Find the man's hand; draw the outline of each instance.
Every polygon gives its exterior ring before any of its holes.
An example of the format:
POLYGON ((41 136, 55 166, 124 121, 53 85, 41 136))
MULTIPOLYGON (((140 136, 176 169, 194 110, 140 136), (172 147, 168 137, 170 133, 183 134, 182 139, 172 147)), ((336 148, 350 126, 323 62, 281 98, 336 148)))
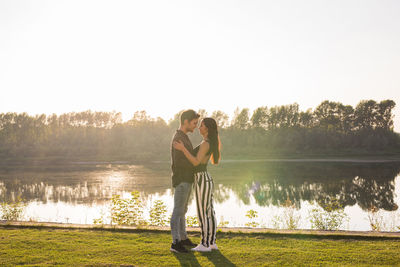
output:
POLYGON ((183 145, 182 141, 178 140, 180 141, 174 141, 173 144, 174 148, 180 151, 183 151, 185 147, 184 148, 184 143, 183 145))

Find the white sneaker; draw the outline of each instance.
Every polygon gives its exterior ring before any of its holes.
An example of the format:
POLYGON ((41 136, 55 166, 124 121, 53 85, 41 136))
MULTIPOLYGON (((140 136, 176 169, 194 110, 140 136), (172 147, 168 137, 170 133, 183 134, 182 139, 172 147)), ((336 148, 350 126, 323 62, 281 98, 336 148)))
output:
POLYGON ((198 245, 194 248, 190 249, 193 251, 202 252, 211 252, 211 247, 205 247, 204 245, 200 244, 198 245))
POLYGON ((213 250, 219 250, 217 244, 214 244, 210 245, 210 248, 213 250))

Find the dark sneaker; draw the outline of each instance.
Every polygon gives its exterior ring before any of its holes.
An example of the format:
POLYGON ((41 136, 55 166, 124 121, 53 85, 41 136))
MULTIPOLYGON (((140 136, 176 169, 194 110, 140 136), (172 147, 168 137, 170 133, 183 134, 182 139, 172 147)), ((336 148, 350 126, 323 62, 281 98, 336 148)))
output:
POLYGON ((180 243, 182 242, 175 242, 177 243, 172 243, 171 246, 170 251, 178 253, 188 253, 188 250, 180 243))
POLYGON ((196 247, 196 244, 195 244, 188 238, 189 239, 181 240, 181 243, 183 246, 196 247))

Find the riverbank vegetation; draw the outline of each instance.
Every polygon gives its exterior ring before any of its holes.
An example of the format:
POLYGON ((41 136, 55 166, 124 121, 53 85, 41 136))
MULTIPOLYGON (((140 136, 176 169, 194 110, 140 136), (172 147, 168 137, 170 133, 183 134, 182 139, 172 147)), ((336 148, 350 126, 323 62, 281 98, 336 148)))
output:
MULTIPOLYGON (((110 210, 103 214, 93 220, 93 224, 101 225, 149 226, 169 226, 170 217, 167 217, 167 209, 165 203, 161 200, 156 200, 150 205, 149 210, 146 210, 143 199, 138 191, 132 191, 130 197, 124 199, 119 195, 112 195, 110 210), (146 219, 145 213, 150 214, 146 219)), ((318 203, 318 206, 311 209, 305 218, 301 218, 301 214, 297 212, 296 207, 288 198, 282 206, 283 208, 281 214, 277 214, 271 218, 271 223, 275 229, 286 229, 291 230, 300 229, 299 219, 309 220, 312 229, 323 230, 341 230, 345 221, 349 220, 349 215, 345 213, 344 208, 340 203, 338 199, 334 198, 323 203, 318 203)), ((384 218, 377 207, 372 206, 368 211, 367 217, 372 231, 386 231, 395 232, 400 230, 400 221, 397 220, 400 216, 394 213, 390 224, 384 218)), ((7 221, 13 221, 26 220, 23 215, 26 204, 20 199, 16 202, 2 202, 0 208, 0 219, 7 221)), ((255 209, 250 209, 246 213, 239 216, 247 217, 248 220, 244 226, 254 228, 258 227, 267 228, 259 222, 258 213, 255 209)), ((199 224, 196 216, 186 216, 186 223, 188 227, 198 227, 199 224)), ((231 222, 223 220, 218 220, 218 227, 229 227, 231 222)))
MULTIPOLYGON (((337 102, 324 101, 313 110, 301 111, 297 103, 287 105, 270 107, 259 107, 251 114, 248 108, 236 110, 233 119, 220 110, 208 114, 204 109, 198 112, 204 116, 212 116, 218 121, 223 147, 224 159, 231 158, 301 157, 308 155, 331 155, 335 156, 352 155, 400 155, 400 135, 393 131, 393 116, 392 111, 396 103, 390 99, 379 102, 372 100, 364 100, 355 107, 337 102)), ((152 118, 144 111, 137 111, 130 120, 123 122, 121 112, 94 112, 89 110, 82 112, 74 112, 57 115, 38 115, 32 116, 26 113, 0 113, 0 157, 6 163, 15 160, 50 159, 55 161, 82 160, 128 161, 133 162, 153 160, 168 160, 171 137, 179 125, 179 112, 174 118, 167 122, 160 118, 152 118)), ((200 141, 200 135, 196 133, 190 136, 195 144, 200 141)))

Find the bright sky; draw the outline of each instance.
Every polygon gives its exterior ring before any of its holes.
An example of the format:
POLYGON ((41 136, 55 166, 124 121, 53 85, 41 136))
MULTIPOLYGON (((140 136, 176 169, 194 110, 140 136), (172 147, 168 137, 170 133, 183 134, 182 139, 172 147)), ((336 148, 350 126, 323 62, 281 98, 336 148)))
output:
POLYGON ((119 110, 127 120, 136 110, 147 110, 152 117, 160 116, 167 120, 180 110, 187 108, 225 111, 231 116, 236 107, 254 109, 260 106, 282 105, 297 102, 302 110, 315 107, 324 100, 338 101, 355 106, 361 99, 393 99, 397 104, 395 111, 395 130, 400 132, 400 0, 375 0, 255 1, 251 0, 233 1, 164 1, 81 1, 32 1, 0 0, 0 112, 57 113, 88 110, 105 111, 119 110))

